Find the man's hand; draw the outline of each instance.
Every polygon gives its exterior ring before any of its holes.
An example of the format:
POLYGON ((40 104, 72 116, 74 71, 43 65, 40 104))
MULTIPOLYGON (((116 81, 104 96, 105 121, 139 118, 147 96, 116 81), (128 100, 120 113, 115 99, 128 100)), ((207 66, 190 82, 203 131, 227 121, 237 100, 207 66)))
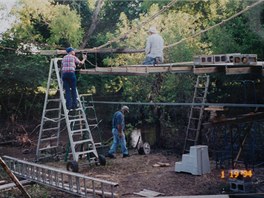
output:
POLYGON ((121 139, 123 137, 123 133, 121 132, 118 133, 118 134, 121 139))
POLYGON ((83 54, 82 58, 83 56, 83 60, 86 60, 87 59, 87 55, 85 55, 83 54))

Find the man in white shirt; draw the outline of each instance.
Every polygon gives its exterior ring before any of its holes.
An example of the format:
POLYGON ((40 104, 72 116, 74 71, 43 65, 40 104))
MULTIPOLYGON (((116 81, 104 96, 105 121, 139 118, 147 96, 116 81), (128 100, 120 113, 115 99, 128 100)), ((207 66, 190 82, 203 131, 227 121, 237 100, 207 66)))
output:
POLYGON ((148 36, 145 49, 146 57, 143 63, 145 65, 153 65, 163 63, 163 55, 164 41, 162 37, 158 34, 156 28, 154 27, 150 27, 148 31, 149 32, 149 36, 148 36))

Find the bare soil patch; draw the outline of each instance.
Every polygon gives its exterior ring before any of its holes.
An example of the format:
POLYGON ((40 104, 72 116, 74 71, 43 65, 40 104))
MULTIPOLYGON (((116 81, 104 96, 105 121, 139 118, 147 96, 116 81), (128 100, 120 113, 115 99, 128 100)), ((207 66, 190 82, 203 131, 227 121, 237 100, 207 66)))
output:
MULTIPOLYGON (((116 188, 116 192, 122 197, 134 198, 140 196, 133 194, 144 189, 150 190, 162 193, 165 196, 201 195, 216 194, 221 194, 224 188, 228 186, 227 179, 220 179, 220 169, 216 169, 213 160, 211 163, 211 173, 200 176, 195 176, 188 173, 177 173, 174 171, 175 167, 175 162, 181 160, 181 156, 177 156, 176 154, 163 151, 153 151, 148 155, 140 155, 134 150, 130 150, 131 157, 123 158, 121 154, 117 154, 117 158, 115 159, 106 158, 107 162, 106 166, 100 166, 83 164, 80 168, 80 173, 93 177, 102 179, 118 183, 120 185, 116 188), (154 167, 153 165, 159 162, 166 163, 170 166, 160 167, 154 167)), ((25 154, 22 153, 23 149, 21 147, 5 146, 0 148, 0 155, 7 155, 21 159, 33 161, 35 156, 35 150, 31 149, 25 154)), ((75 196, 52 189, 48 189, 47 187, 40 187, 46 193, 46 197, 75 197, 75 196)), ((44 163, 47 165, 60 168, 66 170, 66 164, 63 160, 59 162, 54 162, 44 163)), ((255 172, 263 176, 263 168, 261 174, 261 170, 255 172)), ((31 187, 27 187, 28 190, 31 187)), ((29 190, 31 192, 35 191, 29 190)))

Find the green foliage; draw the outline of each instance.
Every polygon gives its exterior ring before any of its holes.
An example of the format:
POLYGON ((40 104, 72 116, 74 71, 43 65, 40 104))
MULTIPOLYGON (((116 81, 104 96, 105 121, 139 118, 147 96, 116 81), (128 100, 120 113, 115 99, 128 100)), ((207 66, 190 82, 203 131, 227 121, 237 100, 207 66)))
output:
POLYGON ((81 28, 80 18, 77 14, 76 11, 71 11, 69 7, 59 5, 53 8, 54 15, 54 19, 50 22, 51 36, 47 41, 51 44, 58 44, 63 43, 60 41, 69 41, 68 45, 65 45, 65 47, 69 46, 73 46, 75 47, 79 46, 80 43, 82 38, 83 32, 81 28))
POLYGON ((11 28, 11 32, 20 42, 27 43, 34 43, 34 45, 42 45, 47 42, 50 45, 62 45, 67 46, 71 45, 76 47, 80 44, 82 37, 83 31, 81 27, 80 21, 80 17, 75 10, 70 10, 69 6, 61 5, 52 5, 49 1, 35 0, 20 0, 20 6, 13 10, 13 11, 18 19, 19 19, 12 29, 11 28))
POLYGON ((259 36, 255 33, 251 31, 249 22, 246 17, 239 17, 237 18, 232 20, 232 22, 228 22, 224 27, 217 28, 207 33, 208 38, 208 42, 211 42, 211 50, 212 50, 214 54, 229 53, 233 53, 238 52, 246 54, 262 54, 263 52, 263 45, 264 40, 259 38, 259 36))

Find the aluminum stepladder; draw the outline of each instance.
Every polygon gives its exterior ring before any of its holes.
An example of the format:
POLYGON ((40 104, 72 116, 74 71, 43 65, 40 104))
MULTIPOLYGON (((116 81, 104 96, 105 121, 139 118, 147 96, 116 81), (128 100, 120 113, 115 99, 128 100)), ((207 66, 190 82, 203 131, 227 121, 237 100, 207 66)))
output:
MULTIPOLYGON (((36 154, 37 160, 40 158, 42 153, 50 153, 54 154, 59 148, 59 144, 62 122, 63 121, 65 122, 69 140, 71 154, 73 161, 69 161, 67 165, 67 169, 71 169, 75 172, 79 171, 78 170, 78 160, 83 156, 89 157, 89 159, 100 160, 95 145, 86 117, 83 107, 80 101, 79 95, 77 90, 78 109, 72 110, 67 110, 66 105, 66 101, 64 97, 63 87, 58 66, 58 62, 62 58, 56 58, 51 60, 46 93, 41 123, 36 154)), ((105 162, 101 163, 105 165, 105 162)))
MULTIPOLYGON (((194 104, 191 108, 187 127, 185 141, 183 152, 184 153, 188 153, 190 148, 190 146, 192 146, 196 145, 198 140, 201 128, 204 112, 204 105, 198 106, 194 106, 194 104)), ((193 98, 192 103, 200 103, 204 104, 206 101, 208 90, 210 80, 208 75, 198 75, 197 78, 195 86, 194 94, 193 98)))
POLYGON ((80 94, 80 98, 84 111, 86 114, 88 123, 94 139, 96 143, 94 143, 98 146, 102 144, 101 129, 100 131, 99 125, 102 120, 98 120, 95 108, 93 101, 93 95, 91 94, 80 94))

